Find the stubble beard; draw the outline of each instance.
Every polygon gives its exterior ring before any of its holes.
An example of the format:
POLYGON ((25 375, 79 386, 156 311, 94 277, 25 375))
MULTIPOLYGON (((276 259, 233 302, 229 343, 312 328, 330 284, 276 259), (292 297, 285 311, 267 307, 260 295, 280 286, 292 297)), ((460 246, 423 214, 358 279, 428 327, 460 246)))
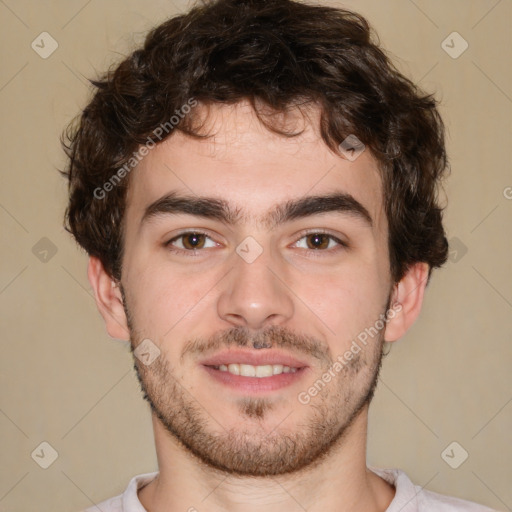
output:
MULTIPOLYGON (((355 419, 361 414, 373 397, 382 363, 383 333, 379 332, 378 336, 344 365, 342 370, 306 405, 301 404, 294 394, 291 412, 280 411, 280 405, 270 397, 241 397, 236 402, 239 418, 236 426, 222 426, 222 420, 199 403, 177 376, 163 355, 147 366, 134 357, 134 366, 144 397, 150 405, 152 411, 166 430, 186 450, 208 467, 231 475, 261 477, 282 475, 309 470, 321 463, 335 447, 342 443, 355 419), (292 429, 279 428, 280 423, 295 415, 297 420, 292 429), (271 430, 265 422, 272 415, 275 426, 271 430)), ((227 346, 232 345, 256 348, 284 347, 295 343, 295 348, 300 348, 302 338, 279 327, 273 326, 251 338, 245 329, 236 327, 223 333, 213 341, 195 340, 188 342, 187 347, 227 346)), ((308 338, 309 346, 323 352, 323 368, 315 377, 314 382, 331 368, 334 361, 321 342, 308 338)), ((132 343, 132 352, 143 338, 136 328, 124 300, 132 343)))

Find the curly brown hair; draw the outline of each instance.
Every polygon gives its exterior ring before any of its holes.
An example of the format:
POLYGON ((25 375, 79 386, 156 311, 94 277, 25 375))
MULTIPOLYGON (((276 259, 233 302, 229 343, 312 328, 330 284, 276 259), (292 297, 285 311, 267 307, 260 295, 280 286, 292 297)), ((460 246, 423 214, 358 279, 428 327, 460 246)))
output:
MULTIPOLYGON (((399 72, 381 48, 365 18, 348 10, 284 0, 220 0, 203 2, 185 14, 170 18, 148 34, 143 45, 100 79, 91 81, 95 88, 94 96, 77 120, 69 125, 62 141, 69 159, 65 174, 69 180, 69 203, 66 213, 65 227, 88 253, 99 258, 108 274, 118 281, 121 277, 123 248, 123 217, 126 205, 126 191, 130 181, 127 164, 156 131, 173 116, 179 121, 172 127, 192 136, 203 136, 193 114, 176 116, 191 98, 203 105, 231 104, 248 99, 267 129, 292 137, 261 111, 284 113, 307 102, 320 108, 320 133, 327 146, 339 154, 338 146, 348 135, 354 135, 367 146, 379 164, 383 184, 385 209, 389 227, 390 273, 397 283, 412 263, 421 262, 429 263, 429 279, 433 268, 442 266, 446 262, 448 250, 438 198, 440 181, 448 167, 444 141, 444 126, 433 95, 425 93, 399 72), (123 179, 108 187, 108 198, 98 197, 98 191, 123 168, 123 179)), ((164 138, 173 135, 170 128, 164 138)))

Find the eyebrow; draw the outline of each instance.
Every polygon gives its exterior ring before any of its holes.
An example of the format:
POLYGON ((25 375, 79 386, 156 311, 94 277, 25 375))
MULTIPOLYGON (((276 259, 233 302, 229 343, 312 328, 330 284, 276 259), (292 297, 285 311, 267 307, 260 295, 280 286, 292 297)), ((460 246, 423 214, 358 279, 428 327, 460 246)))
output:
MULTIPOLYGON (((290 200, 275 206, 261 218, 257 221, 270 230, 284 223, 314 215, 334 212, 348 215, 362 221, 370 227, 373 227, 373 220, 367 209, 349 193, 338 192, 325 195, 306 196, 298 199, 290 200)), ((175 192, 171 192, 154 201, 146 207, 140 223, 140 227, 157 217, 169 215, 187 214, 207 219, 214 219, 231 226, 237 223, 249 220, 248 216, 242 213, 240 208, 232 208, 227 201, 213 197, 179 195, 175 192)))

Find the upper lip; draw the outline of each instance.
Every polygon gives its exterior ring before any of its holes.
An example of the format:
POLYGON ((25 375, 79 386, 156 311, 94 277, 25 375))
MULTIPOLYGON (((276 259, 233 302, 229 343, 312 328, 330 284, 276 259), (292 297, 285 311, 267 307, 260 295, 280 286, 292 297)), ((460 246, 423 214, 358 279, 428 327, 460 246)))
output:
POLYGON ((300 368, 308 366, 305 362, 300 361, 294 357, 288 354, 274 350, 270 351, 266 349, 251 350, 253 351, 239 350, 231 350, 220 352, 202 361, 201 364, 208 366, 213 366, 228 365, 234 363, 246 364, 254 366, 275 365, 280 364, 294 368, 300 368))

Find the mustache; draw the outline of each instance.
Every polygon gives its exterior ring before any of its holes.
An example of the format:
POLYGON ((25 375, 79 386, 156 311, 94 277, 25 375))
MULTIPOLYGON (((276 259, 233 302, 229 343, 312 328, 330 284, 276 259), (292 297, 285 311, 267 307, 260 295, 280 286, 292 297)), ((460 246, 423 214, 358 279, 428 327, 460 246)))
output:
POLYGON ((230 347, 260 349, 287 349, 293 352, 315 358, 326 364, 331 364, 333 360, 329 347, 325 345, 315 337, 291 331, 281 326, 271 326, 262 331, 254 332, 243 326, 237 326, 224 331, 216 333, 207 339, 195 338, 187 342, 184 347, 180 358, 183 363, 185 357, 204 356, 222 349, 230 347))

